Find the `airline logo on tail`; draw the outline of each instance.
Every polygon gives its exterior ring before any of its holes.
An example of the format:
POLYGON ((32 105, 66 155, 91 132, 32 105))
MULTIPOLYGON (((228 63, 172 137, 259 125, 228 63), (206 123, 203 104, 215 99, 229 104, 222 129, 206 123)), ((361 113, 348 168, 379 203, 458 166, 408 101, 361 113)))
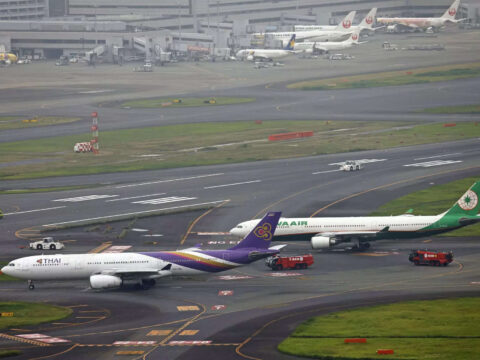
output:
POLYGON ((353 41, 356 41, 358 38, 358 34, 354 33, 353 33, 351 38, 352 38, 353 41))
POLYGON ((458 204, 462 210, 468 211, 472 210, 477 206, 478 202, 478 198, 477 194, 473 191, 469 190, 458 200, 458 204))
POLYGON ((254 233, 257 237, 262 239, 266 241, 270 241, 272 238, 272 227, 270 223, 265 223, 260 225, 255 228, 254 233))
POLYGON ((286 47, 285 46, 285 50, 293 50, 295 45, 296 34, 293 34, 286 47))
POLYGON ((449 15, 453 16, 456 15, 457 10, 456 9, 452 7, 453 8, 450 8, 448 12, 449 14, 449 15))
POLYGON ((367 18, 365 20, 366 23, 370 25, 371 24, 373 23, 373 17, 371 16, 367 16, 367 18))
POLYGON ((346 29, 350 28, 352 24, 350 20, 346 20, 342 22, 343 27, 346 29))

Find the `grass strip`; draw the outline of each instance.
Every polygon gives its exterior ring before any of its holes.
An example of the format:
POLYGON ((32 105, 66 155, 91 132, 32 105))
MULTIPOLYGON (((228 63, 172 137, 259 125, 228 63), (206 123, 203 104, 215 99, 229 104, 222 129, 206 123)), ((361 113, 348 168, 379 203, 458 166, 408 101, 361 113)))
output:
POLYGON ((193 98, 183 98, 165 98, 155 99, 133 100, 122 103, 120 107, 137 108, 161 108, 166 106, 175 108, 180 107, 195 107, 208 106, 229 105, 247 103, 255 101, 255 98, 221 97, 193 98))
POLYGON ((0 350, 0 358, 5 358, 20 355, 22 352, 18 350, 0 350))
POLYGON ((80 118, 66 117, 49 117, 44 116, 40 117, 23 118, 9 117, 0 117, 0 130, 20 129, 27 128, 35 127, 48 126, 69 123, 81 120, 80 118))
POLYGON ((480 126, 473 122, 463 122, 454 127, 445 127, 440 123, 416 125, 413 123, 380 121, 376 122, 320 121, 265 121, 260 124, 252 122, 239 122, 187 124, 103 132, 100 137, 100 154, 86 153, 75 154, 72 150, 73 144, 86 139, 87 135, 76 135, 6 143, 0 143, 0 151, 3 163, 7 165, 0 168, 0 180, 10 180, 56 176, 69 176, 132 171, 148 170, 257 161, 366 150, 376 150, 402 146, 442 142, 480 137, 480 126), (294 131, 313 131, 315 136, 293 141, 267 141, 268 135, 294 131))
POLYGON ((305 81, 288 84, 288 88, 303 90, 332 90, 341 89, 364 88, 418 84, 452 80, 470 78, 480 76, 480 62, 473 63, 438 66, 397 71, 383 72, 331 78, 305 81))
POLYGON ((22 302, 0 302, 0 313, 12 313, 15 315, 11 317, 0 317, 0 329, 6 329, 14 327, 29 326, 59 320, 69 316, 73 311, 69 308, 46 304, 22 302))
MULTIPOLYGON (((449 209, 467 190, 474 182, 480 180, 480 172, 478 176, 470 177, 455 181, 446 184, 433 186, 427 189, 415 192, 396 199, 383 205, 369 215, 373 216, 383 216, 400 215, 413 208, 413 215, 437 215, 449 209)), ((476 236, 480 235, 480 224, 475 224, 443 234, 441 236, 476 236)))
POLYGON ((459 359, 474 359, 480 350, 480 313, 477 309, 480 305, 480 298, 460 298, 425 301, 412 301, 350 310, 312 318, 302 324, 285 340, 278 347, 281 352, 293 355, 319 359, 374 359, 385 358, 385 355, 376 355, 376 349, 393 349, 395 353, 391 358, 398 359, 431 359, 436 360, 459 359), (367 338, 367 344, 344 344, 344 338, 367 338))

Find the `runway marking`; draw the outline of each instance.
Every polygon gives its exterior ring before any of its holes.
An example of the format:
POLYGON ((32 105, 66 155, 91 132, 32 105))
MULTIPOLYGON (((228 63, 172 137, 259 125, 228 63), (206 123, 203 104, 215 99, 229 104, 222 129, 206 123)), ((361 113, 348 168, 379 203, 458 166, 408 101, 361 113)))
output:
POLYGON ((216 188, 227 187, 241 185, 254 183, 258 183, 262 181, 263 180, 252 180, 254 181, 250 181, 235 183, 220 185, 218 185, 206 187, 203 188, 205 189, 212 189, 216 188))
POLYGON ((116 341, 112 344, 115 346, 134 345, 155 345, 158 343, 155 341, 116 341))
POLYGON ((194 305, 190 306, 177 306, 177 310, 180 311, 198 311, 201 309, 198 306, 194 305))
POLYGON ((136 228, 132 228, 131 231, 138 232, 147 232, 150 230, 146 229, 136 228))
POLYGON ((195 335, 200 331, 198 330, 184 330, 178 334, 181 336, 191 336, 195 335))
POLYGON ((265 276, 276 277, 291 277, 304 275, 301 273, 285 272, 279 273, 281 272, 272 272, 274 273, 265 274, 265 276))
POLYGON ((342 171, 341 169, 337 169, 335 170, 321 171, 312 173, 312 175, 322 174, 325 173, 329 173, 342 171))
MULTIPOLYGON (((380 162, 388 160, 389 159, 361 159, 359 160, 354 160, 357 161, 357 162, 362 164, 369 163, 380 162)), ((340 166, 344 164, 346 162, 339 162, 335 163, 331 163, 327 165, 336 165, 340 166)))
POLYGON ((149 336, 165 336, 171 334, 173 330, 152 330, 146 335, 149 336))
POLYGON ((197 233, 192 232, 192 234, 195 234, 199 236, 208 236, 225 235, 230 235, 230 233, 228 232, 195 232, 197 233))
POLYGON ((154 199, 132 202, 133 204, 154 205, 162 204, 167 203, 192 200, 198 199, 195 197, 182 197, 172 196, 174 197, 169 197, 154 199))
POLYGON ((212 341, 210 340, 194 340, 192 341, 171 341, 167 344, 170 345, 191 346, 202 345, 207 345, 211 344, 212 341))
POLYGON ((123 351, 118 351, 117 350, 116 355, 142 355, 146 352, 145 351, 141 350, 134 350, 136 351, 128 350, 121 350, 123 351))
POLYGON ((180 178, 165 180, 161 180, 157 181, 134 184, 116 186, 117 189, 122 188, 134 187, 148 185, 163 183, 173 182, 177 181, 181 181, 211 177, 217 176, 224 175, 224 173, 214 173, 216 174, 211 174, 201 175, 189 177, 180 178))
POLYGON ((450 164, 459 163, 463 162, 460 160, 438 160, 434 161, 424 162, 418 163, 402 165, 405 167, 422 167, 426 168, 436 166, 448 165, 450 164))
POLYGON ((217 311, 224 310, 226 309, 226 305, 213 305, 211 308, 212 311, 217 311))
POLYGON ((77 197, 67 198, 52 200, 54 202, 80 202, 94 200, 102 199, 107 198, 116 197, 119 195, 90 195, 86 196, 81 196, 77 197))
POLYGON ((426 239, 428 240, 424 240, 423 243, 429 243, 433 241, 430 239, 426 239))
MULTIPOLYGON (((366 194, 373 191, 381 189, 390 187, 396 185, 422 179, 429 178, 440 175, 462 171, 466 170, 475 169, 479 168, 480 166, 471 166, 465 168, 450 170, 443 171, 432 174, 419 176, 418 177, 401 180, 388 184, 382 185, 375 187, 359 192, 352 194, 340 199, 334 201, 319 209, 309 216, 314 217, 319 213, 338 203, 345 201, 358 196, 366 194)), ((310 190, 319 186, 317 186, 310 189, 307 189, 299 193, 302 193, 310 190)), ((279 200, 275 205, 280 202, 279 200)), ((293 194, 291 197, 297 194, 293 194)), ((264 208, 269 209, 270 207, 264 208)), ((332 182, 328 183, 331 184, 332 182)), ((266 211, 262 212, 265 213, 266 211)))
POLYGON ((218 292, 218 296, 233 296, 234 292, 233 290, 221 290, 218 292))
POLYGON ((46 346, 50 346, 49 344, 42 342, 34 340, 36 339, 31 339, 22 337, 14 336, 2 333, 0 333, 0 338, 4 338, 10 340, 31 344, 44 347, 46 346))
POLYGON ((222 280, 230 281, 232 280, 236 280, 249 279, 253 278, 252 276, 244 275, 224 275, 222 276, 217 276, 217 279, 222 280))
POLYGON ((89 251, 88 253, 99 253, 101 252, 110 246, 111 246, 112 243, 110 242, 106 242, 104 243, 103 243, 99 246, 89 251))
POLYGON ((41 226, 46 227, 53 227, 61 225, 77 223, 86 222, 97 220, 110 219, 114 218, 131 216, 145 214, 159 211, 172 210, 189 207, 206 205, 210 205, 227 202, 231 200, 220 200, 216 201, 201 203, 184 205, 180 206, 164 208, 155 209, 135 212, 118 214, 106 216, 91 218, 56 223, 43 225, 41 226))
POLYGON ((145 195, 131 197, 121 198, 113 199, 104 201, 107 202, 111 202, 122 201, 134 199, 149 197, 151 197, 164 195, 167 193, 159 193, 155 194, 145 195))
POLYGON ((443 157, 456 155, 460 155, 463 153, 451 153, 449 154, 439 155, 427 157, 415 158, 414 159, 415 161, 429 159, 443 157))
POLYGON ((133 246, 112 246, 101 252, 104 253, 121 253, 131 248, 133 246))
POLYGON ((66 206, 60 206, 56 207, 47 208, 31 210, 26 211, 9 213, 5 213, 2 215, 7 216, 16 215, 30 213, 36 212, 53 210, 57 209, 66 208, 66 206))

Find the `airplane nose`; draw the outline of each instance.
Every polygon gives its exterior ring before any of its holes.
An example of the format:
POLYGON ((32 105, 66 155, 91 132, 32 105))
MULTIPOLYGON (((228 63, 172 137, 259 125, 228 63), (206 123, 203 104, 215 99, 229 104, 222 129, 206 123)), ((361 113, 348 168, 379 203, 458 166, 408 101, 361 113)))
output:
POLYGON ((9 275, 8 274, 8 270, 6 266, 2 268, 1 267, 0 274, 0 275, 3 274, 9 275))

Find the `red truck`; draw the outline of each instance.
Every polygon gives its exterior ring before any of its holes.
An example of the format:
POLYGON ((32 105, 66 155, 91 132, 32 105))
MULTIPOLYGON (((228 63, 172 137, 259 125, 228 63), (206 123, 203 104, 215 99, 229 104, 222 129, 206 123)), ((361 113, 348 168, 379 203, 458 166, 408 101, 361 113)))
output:
POLYGON ((453 261, 453 254, 451 251, 447 252, 442 252, 423 250, 412 250, 409 256, 409 261, 414 263, 416 265, 421 265, 446 266, 453 261))
POLYGON ((309 266, 311 266, 314 262, 313 256, 310 254, 306 255, 286 257, 282 257, 277 255, 266 259, 266 265, 273 270, 294 269, 305 269, 309 266))

